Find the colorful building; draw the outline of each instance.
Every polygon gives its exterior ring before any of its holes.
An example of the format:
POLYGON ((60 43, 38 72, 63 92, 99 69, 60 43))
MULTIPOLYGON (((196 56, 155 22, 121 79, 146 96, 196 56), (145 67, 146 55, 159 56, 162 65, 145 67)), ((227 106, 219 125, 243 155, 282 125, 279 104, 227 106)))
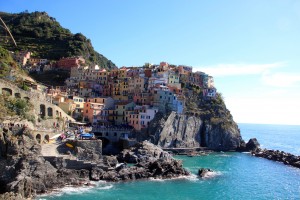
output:
POLYGON ((158 108, 152 107, 149 106, 149 105, 146 105, 142 106, 136 106, 133 111, 128 111, 126 115, 127 120, 129 125, 133 127, 135 130, 139 131, 144 128, 147 128, 150 122, 155 116, 155 115, 158 111, 158 108))

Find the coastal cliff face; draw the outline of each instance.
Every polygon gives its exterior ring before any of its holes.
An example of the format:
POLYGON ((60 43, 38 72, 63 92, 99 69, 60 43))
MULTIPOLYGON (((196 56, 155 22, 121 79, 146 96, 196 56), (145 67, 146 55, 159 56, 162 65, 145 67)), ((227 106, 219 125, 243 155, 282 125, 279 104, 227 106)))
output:
POLYGON ((222 151, 235 150, 245 143, 240 135, 240 131, 236 123, 234 122, 230 113, 227 109, 224 102, 220 97, 216 99, 200 100, 196 95, 190 97, 186 103, 185 108, 188 111, 183 114, 179 114, 175 112, 171 112, 170 114, 165 114, 159 113, 151 123, 147 131, 149 140, 154 143, 164 148, 183 148, 206 147, 212 150, 222 151))
POLYGON ((19 135, 15 135, 8 130, 2 130, 0 134, 0 147, 6 151, 1 151, 0 162, 0 186, 0 194, 7 192, 12 192, 25 198, 29 198, 41 193, 44 193, 54 188, 59 188, 65 186, 66 183, 73 185, 78 185, 85 180, 89 180, 89 170, 72 170, 63 168, 59 169, 55 167, 43 158, 41 154, 41 146, 35 142, 30 133, 26 131, 19 135))
POLYGON ((182 163, 174 159, 166 152, 148 142, 139 143, 136 146, 121 153, 117 156, 101 156, 101 140, 97 141, 78 141, 76 146, 75 155, 79 160, 73 160, 50 156, 43 157, 41 153, 41 145, 35 141, 29 129, 16 134, 7 129, 0 129, 0 199, 23 199, 35 197, 38 194, 49 192, 54 189, 61 188, 67 185, 79 186, 85 184, 89 184, 89 180, 122 181, 151 178, 161 178, 161 179, 178 177, 184 175, 189 175, 189 172, 182 167, 182 163), (134 163, 134 166, 127 166, 124 164, 117 167, 118 160, 121 162, 134 163))

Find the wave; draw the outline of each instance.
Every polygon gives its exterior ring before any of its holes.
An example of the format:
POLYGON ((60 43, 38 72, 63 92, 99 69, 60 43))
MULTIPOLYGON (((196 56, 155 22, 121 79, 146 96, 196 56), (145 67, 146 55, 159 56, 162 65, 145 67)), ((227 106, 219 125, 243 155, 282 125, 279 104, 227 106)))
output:
POLYGON ((191 173, 190 175, 182 175, 177 177, 164 179, 160 178, 154 178, 152 177, 147 180, 153 181, 164 182, 164 181, 175 180, 185 179, 188 180, 193 181, 200 180, 197 177, 197 175, 191 173))
POLYGON ((167 180, 171 180, 169 179, 156 178, 150 177, 149 180, 152 181, 163 182, 167 180))
POLYGON ((91 181, 89 185, 79 186, 80 187, 72 186, 66 186, 62 188, 58 189, 55 189, 48 193, 44 194, 38 195, 38 200, 45 200, 41 197, 52 196, 61 196, 64 194, 80 194, 89 192, 93 192, 94 190, 91 189, 103 190, 107 190, 112 188, 114 186, 111 184, 108 185, 107 182, 103 181, 97 181, 99 182, 91 181))
POLYGON ((199 179, 197 175, 195 174, 190 174, 189 176, 185 176, 184 178, 190 181, 198 181, 199 179))
POLYGON ((213 172, 209 172, 205 173, 205 175, 201 178, 204 179, 209 179, 222 175, 222 173, 218 171, 211 171, 213 172))
POLYGON ((224 154, 218 154, 214 156, 218 157, 234 157, 232 155, 224 154))
POLYGON ((108 186, 98 187, 96 188, 102 190, 107 190, 113 188, 113 185, 106 185, 108 186))

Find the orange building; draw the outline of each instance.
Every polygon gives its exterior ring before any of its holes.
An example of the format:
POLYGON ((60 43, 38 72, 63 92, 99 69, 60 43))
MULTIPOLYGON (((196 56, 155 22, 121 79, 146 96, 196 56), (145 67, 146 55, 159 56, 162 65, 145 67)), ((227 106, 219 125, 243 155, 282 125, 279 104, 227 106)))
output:
POLYGON ((71 70, 72 67, 78 67, 83 64, 85 64, 85 59, 83 57, 79 56, 76 57, 62 58, 57 62, 57 67, 62 69, 71 70))

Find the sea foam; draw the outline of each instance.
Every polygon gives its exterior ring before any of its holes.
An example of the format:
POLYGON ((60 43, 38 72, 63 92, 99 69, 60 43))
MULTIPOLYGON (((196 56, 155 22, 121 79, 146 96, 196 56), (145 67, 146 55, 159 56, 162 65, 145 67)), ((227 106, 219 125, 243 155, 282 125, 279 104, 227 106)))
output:
POLYGON ((222 173, 218 171, 214 171, 210 172, 211 171, 207 172, 206 172, 204 176, 203 175, 202 179, 208 179, 216 177, 222 175, 222 173))
POLYGON ((107 190, 113 188, 113 186, 112 184, 108 184, 104 181, 100 181, 96 182, 91 180, 90 185, 86 185, 78 187, 74 186, 66 186, 62 188, 58 189, 55 189, 48 193, 39 195, 40 198, 37 199, 42 200, 44 199, 41 197, 50 196, 61 196, 64 194, 79 194, 91 192, 95 191, 91 189, 103 190, 107 190))

